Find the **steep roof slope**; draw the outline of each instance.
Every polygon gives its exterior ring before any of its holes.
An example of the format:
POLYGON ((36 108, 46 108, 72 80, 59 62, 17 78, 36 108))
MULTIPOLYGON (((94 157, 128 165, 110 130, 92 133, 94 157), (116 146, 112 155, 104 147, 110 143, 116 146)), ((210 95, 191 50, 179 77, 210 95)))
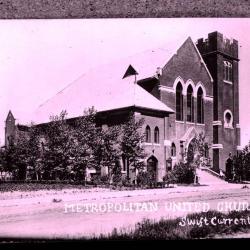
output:
POLYGON ((39 107, 34 113, 32 120, 36 123, 43 123, 48 122, 50 116, 59 114, 62 110, 66 110, 69 118, 77 117, 82 115, 84 110, 93 106, 98 111, 104 111, 134 106, 173 113, 173 110, 143 89, 143 88, 135 84, 135 79, 139 80, 151 77, 156 77, 157 67, 163 68, 170 59, 182 45, 184 40, 174 41, 161 47, 141 52, 129 57, 121 59, 109 64, 102 65, 87 72, 81 76, 39 107), (135 75, 123 78, 130 64, 137 74, 135 75))

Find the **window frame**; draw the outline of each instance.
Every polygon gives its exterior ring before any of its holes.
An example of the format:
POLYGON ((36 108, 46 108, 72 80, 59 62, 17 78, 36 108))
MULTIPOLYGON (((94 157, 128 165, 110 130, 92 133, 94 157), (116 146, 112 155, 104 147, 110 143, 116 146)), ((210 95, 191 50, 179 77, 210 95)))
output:
POLYGON ((146 135, 145 138, 146 136, 145 141, 147 143, 151 143, 151 129, 149 125, 147 125, 145 129, 145 133, 146 135))
POLYGON ((160 132, 158 126, 156 126, 154 130, 154 142, 155 144, 159 144, 160 142, 160 132))
POLYGON ((197 93, 197 123, 202 124, 204 124, 204 92, 202 88, 200 87, 199 86, 197 93), (200 93, 201 91, 201 95, 200 93))
POLYGON ((186 116, 187 122, 192 122, 193 124, 194 120, 194 91, 192 85, 189 85, 187 89, 187 94, 186 96, 187 102, 186 104, 187 112, 186 116), (191 92, 189 91, 190 89, 191 91, 191 92))
POLYGON ((231 62, 227 60, 226 60, 222 63, 224 63, 223 68, 223 78, 225 82, 229 82, 232 83, 233 81, 233 66, 232 62, 231 62))
POLYGON ((176 146, 174 142, 172 142, 171 147, 171 157, 176 157, 176 146))
POLYGON ((183 121, 183 116, 184 118, 183 113, 183 87, 181 83, 179 82, 178 81, 176 88, 175 100, 176 108, 176 120, 179 121, 183 121))

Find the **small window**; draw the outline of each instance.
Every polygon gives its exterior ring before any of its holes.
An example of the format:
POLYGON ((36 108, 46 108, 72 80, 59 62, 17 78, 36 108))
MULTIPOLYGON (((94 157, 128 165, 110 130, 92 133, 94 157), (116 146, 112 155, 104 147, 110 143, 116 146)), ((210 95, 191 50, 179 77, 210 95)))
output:
POLYGON ((155 127, 154 134, 154 143, 159 144, 159 128, 157 127, 155 127))
POLYGON ((232 118, 230 113, 226 113, 225 118, 226 120, 227 121, 225 122, 229 124, 231 120, 231 118, 232 118))
POLYGON ((145 133, 146 135, 146 142, 150 143, 151 141, 151 130, 149 126, 147 126, 146 129, 145 133))
POLYGON ((224 113, 224 127, 232 128, 233 126, 233 116, 231 111, 230 110, 226 110, 224 113))
POLYGON ((232 72, 233 74, 232 69, 232 63, 228 61, 224 61, 224 80, 230 82, 232 82, 232 72))
POLYGON ((172 143, 171 146, 171 156, 174 157, 176 156, 176 147, 174 143, 172 143))

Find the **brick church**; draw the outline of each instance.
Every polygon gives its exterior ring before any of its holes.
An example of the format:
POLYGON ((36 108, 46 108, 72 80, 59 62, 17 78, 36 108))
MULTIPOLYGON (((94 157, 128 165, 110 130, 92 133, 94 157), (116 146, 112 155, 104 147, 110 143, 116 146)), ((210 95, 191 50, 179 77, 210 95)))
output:
MULTIPOLYGON (((81 116, 84 109, 94 106, 98 113, 98 120, 101 126, 110 126, 122 123, 131 111, 139 118, 144 118, 145 122, 143 129, 146 135, 146 141, 143 145, 147 153, 146 163, 155 169, 157 180, 161 180, 169 168, 182 159, 185 152, 192 149, 192 141, 197 134, 204 132, 207 144, 206 156, 210 159, 210 167, 218 173, 220 169, 225 170, 225 162, 230 152, 235 155, 240 148, 239 101, 239 74, 238 41, 228 39, 218 32, 209 33, 206 39, 199 39, 195 44, 190 37, 175 48, 168 46, 145 51, 109 64, 103 65, 84 74, 53 97, 37 108, 30 120, 40 125, 49 122, 50 115, 57 115, 63 110, 67 110, 69 119, 81 116)), ((19 131, 24 131, 27 127, 21 124, 15 124, 14 115, 10 111, 6 119, 5 142, 7 147, 10 136, 15 137, 19 131)), ((121 160, 123 174, 129 173, 127 163, 121 160)))

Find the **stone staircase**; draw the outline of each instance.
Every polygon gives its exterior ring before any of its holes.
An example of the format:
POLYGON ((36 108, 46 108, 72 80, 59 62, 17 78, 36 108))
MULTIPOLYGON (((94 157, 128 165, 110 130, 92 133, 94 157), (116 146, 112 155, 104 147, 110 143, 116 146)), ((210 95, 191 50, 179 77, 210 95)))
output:
POLYGON ((221 179, 217 173, 209 169, 197 169, 197 174, 199 178, 199 183, 202 185, 226 185, 228 184, 225 180, 221 179))

